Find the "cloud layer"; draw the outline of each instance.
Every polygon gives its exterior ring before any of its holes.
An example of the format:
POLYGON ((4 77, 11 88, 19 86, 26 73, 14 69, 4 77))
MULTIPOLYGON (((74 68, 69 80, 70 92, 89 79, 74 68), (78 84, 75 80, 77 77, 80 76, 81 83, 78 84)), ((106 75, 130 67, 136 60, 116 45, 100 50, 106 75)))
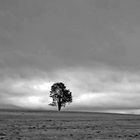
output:
POLYGON ((13 105, 18 107, 27 108, 35 108, 50 109, 54 109, 48 105, 51 101, 51 98, 49 96, 49 92, 53 83, 61 81, 65 83, 68 89, 72 90, 73 99, 73 103, 66 107, 66 110, 81 110, 94 111, 125 112, 127 113, 132 112, 138 113, 135 110, 140 108, 140 104, 139 100, 140 96, 139 91, 140 93, 140 78, 139 73, 135 73, 125 72, 115 70, 107 69, 101 70, 97 69, 74 68, 65 69, 56 71, 53 77, 47 76, 47 73, 40 72, 40 74, 36 72, 36 77, 33 76, 29 78, 24 78, 19 75, 15 77, 4 77, 0 82, 0 100, 1 104, 6 102, 9 105, 13 105), (41 73, 44 75, 41 77, 41 73))
POLYGON ((107 111, 114 112, 126 112, 139 113, 140 103, 139 104, 140 67, 140 46, 140 7, 140 1, 136 0, 54 0, 0 0, 0 83, 0 108, 7 107, 40 108, 48 109, 52 108, 48 104, 51 100, 49 97, 50 86, 55 82, 63 81, 73 93, 73 103, 66 109, 75 110, 107 111))

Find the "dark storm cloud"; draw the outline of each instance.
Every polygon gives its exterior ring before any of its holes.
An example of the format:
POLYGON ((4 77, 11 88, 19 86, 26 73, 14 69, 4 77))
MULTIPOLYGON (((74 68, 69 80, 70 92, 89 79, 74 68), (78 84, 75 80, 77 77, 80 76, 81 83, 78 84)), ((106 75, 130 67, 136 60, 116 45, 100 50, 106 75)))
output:
MULTIPOLYGON (((35 0, 28 0, 23 1, 21 0, 3 1, 0 2, 0 17, 1 21, 0 26, 1 33, 0 34, 0 42, 1 40, 0 49, 0 53, 15 51, 21 51, 22 55, 17 56, 20 60, 20 56, 23 60, 22 56, 27 55, 31 56, 26 58, 25 59, 29 60, 28 64, 34 63, 34 57, 29 53, 32 53, 37 59, 37 66, 39 60, 43 67, 45 63, 45 60, 51 62, 48 62, 48 67, 54 66, 60 61, 60 65, 81 65, 85 66, 85 64, 90 65, 94 62, 102 63, 113 66, 124 67, 130 67, 139 68, 140 65, 138 60, 139 58, 139 46, 140 42, 138 37, 139 35, 139 26, 140 22, 139 18, 140 12, 139 8, 140 2, 135 0, 133 2, 129 0, 116 1, 104 0, 96 0, 92 1, 78 0, 67 1, 62 0, 56 1, 43 0, 39 1, 35 0)), ((11 62, 19 66, 23 63, 18 62, 11 62)), ((7 61, 4 63, 8 63, 7 61)))
POLYGON ((80 108, 80 100, 84 103, 84 107, 90 108, 88 103, 95 101, 92 107, 102 107, 104 106, 109 109, 110 107, 117 108, 117 101, 120 104, 119 109, 124 106, 128 108, 134 107, 139 108, 138 98, 139 88, 140 46, 140 42, 139 38, 140 34, 140 1, 136 0, 56 0, 0 0, 0 69, 1 97, 4 97, 3 101, 15 105, 21 106, 21 104, 15 101, 18 99, 24 105, 29 104, 32 106, 39 106, 43 107, 45 106, 43 98, 47 98, 44 92, 49 92, 49 86, 46 90, 43 86, 49 85, 49 81, 53 82, 59 80, 66 82, 74 92, 75 101, 74 106, 80 108), (22 102, 21 98, 25 98, 27 102, 22 102), (84 87, 82 93, 80 87, 84 87), (107 104, 110 100, 111 105, 107 104), (134 100, 134 103, 129 101, 134 100), (88 97, 93 100, 90 101, 88 97), (124 103, 123 100, 127 100, 124 103), (37 94, 39 91, 40 95, 37 94))

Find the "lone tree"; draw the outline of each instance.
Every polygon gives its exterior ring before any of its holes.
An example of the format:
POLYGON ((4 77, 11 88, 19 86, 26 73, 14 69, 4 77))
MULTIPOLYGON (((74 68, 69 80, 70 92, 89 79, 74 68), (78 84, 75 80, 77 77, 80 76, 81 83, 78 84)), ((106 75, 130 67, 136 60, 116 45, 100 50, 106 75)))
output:
POLYGON ((64 83, 61 82, 55 83, 51 86, 50 97, 52 97, 53 100, 52 103, 48 104, 52 106, 57 106, 58 107, 58 111, 60 111, 62 106, 65 107, 66 103, 71 103, 72 101, 72 94, 67 88, 66 90, 66 85, 65 87, 64 83))

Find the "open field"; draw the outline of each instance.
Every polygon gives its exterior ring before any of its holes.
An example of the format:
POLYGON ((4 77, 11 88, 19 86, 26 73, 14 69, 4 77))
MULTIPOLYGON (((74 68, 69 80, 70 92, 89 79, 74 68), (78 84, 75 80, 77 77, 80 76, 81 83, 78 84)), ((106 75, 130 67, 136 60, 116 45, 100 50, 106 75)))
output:
POLYGON ((122 139, 127 140, 136 139, 140 139, 140 116, 138 115, 130 115, 110 114, 100 113, 70 112, 40 111, 7 111, 1 110, 0 113, 0 139, 9 140, 82 140, 91 139, 95 140, 106 139, 111 139, 115 140, 122 139))

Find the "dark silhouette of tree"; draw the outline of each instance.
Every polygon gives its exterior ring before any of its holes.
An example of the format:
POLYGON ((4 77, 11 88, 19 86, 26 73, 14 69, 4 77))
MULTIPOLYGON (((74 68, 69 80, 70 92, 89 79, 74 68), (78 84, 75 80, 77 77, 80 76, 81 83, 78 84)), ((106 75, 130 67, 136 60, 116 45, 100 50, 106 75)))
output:
POLYGON ((50 96, 53 100, 52 103, 48 104, 52 106, 56 106, 58 107, 58 111, 60 111, 62 106, 65 107, 66 103, 71 103, 72 101, 72 94, 67 88, 66 90, 66 85, 65 87, 64 83, 60 82, 56 83, 54 83, 51 87, 50 96))

